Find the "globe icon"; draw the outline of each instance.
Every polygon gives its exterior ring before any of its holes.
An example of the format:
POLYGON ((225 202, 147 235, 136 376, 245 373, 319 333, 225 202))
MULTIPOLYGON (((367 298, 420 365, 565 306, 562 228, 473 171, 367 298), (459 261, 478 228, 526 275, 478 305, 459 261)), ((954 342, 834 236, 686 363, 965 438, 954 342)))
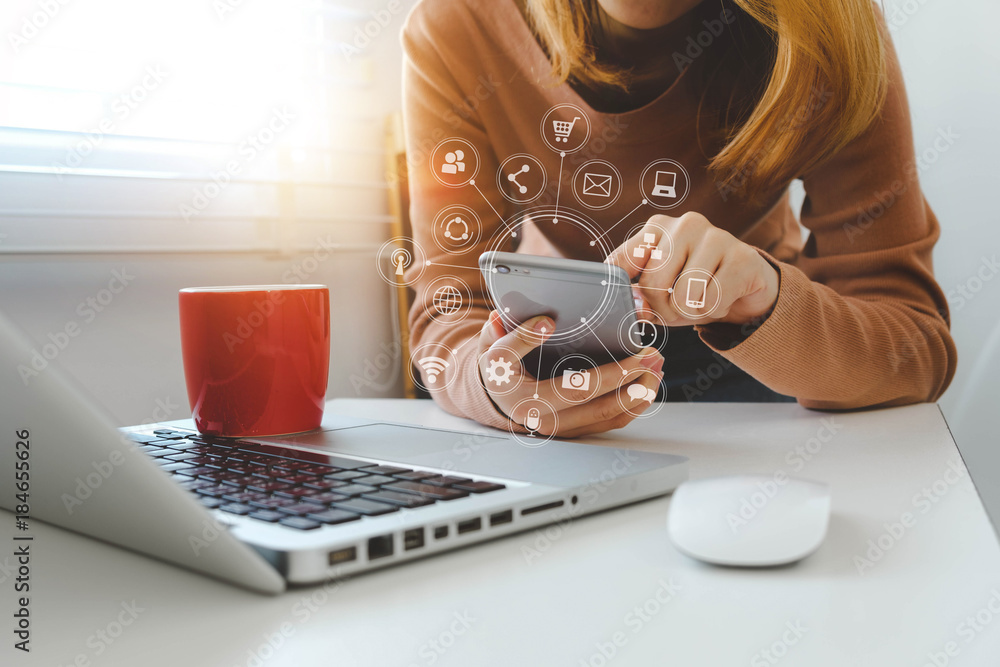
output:
POLYGON ((455 287, 451 285, 446 285, 437 289, 433 296, 433 305, 436 311, 442 315, 448 315, 456 313, 462 306, 463 300, 461 292, 455 287))

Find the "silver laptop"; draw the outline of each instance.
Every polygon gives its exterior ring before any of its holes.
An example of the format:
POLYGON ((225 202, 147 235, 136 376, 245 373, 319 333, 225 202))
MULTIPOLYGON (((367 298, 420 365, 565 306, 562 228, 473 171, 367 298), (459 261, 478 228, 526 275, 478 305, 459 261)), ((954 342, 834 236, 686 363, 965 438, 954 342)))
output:
POLYGON ((26 535, 38 519, 260 592, 279 593, 290 584, 308 584, 404 562, 668 493, 687 477, 687 460, 682 457, 555 441, 536 448, 524 447, 500 432, 465 433, 328 415, 319 430, 294 436, 232 440, 202 438, 187 420, 119 429, 45 358, 45 347, 33 345, 0 314, 0 506, 16 513, 26 535))

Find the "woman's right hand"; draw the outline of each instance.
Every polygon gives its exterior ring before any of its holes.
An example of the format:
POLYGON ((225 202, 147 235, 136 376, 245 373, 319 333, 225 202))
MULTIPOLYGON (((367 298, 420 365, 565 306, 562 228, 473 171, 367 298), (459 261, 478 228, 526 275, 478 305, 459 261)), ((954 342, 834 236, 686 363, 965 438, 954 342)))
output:
POLYGON ((478 370, 481 382, 494 403, 506 416, 518 425, 524 426, 530 409, 537 408, 540 425, 533 431, 542 435, 569 438, 603 432, 624 427, 638 415, 637 409, 626 410, 624 406, 632 404, 634 400, 626 391, 631 384, 641 384, 649 391, 656 392, 662 378, 663 357, 653 348, 645 348, 637 355, 590 369, 590 387, 586 390, 555 387, 562 379, 536 380, 523 366, 522 359, 553 334, 554 322, 544 315, 529 320, 511 332, 506 332, 498 312, 492 311, 482 330, 479 341, 479 359, 478 370), (512 390, 507 383, 498 384, 490 379, 490 362, 509 364, 513 374, 509 379, 518 386, 512 390))

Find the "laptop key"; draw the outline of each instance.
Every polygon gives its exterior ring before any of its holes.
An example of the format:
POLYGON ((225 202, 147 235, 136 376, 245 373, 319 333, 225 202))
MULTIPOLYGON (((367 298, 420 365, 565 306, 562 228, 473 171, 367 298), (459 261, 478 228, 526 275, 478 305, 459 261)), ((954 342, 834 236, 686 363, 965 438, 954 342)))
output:
POLYGON ((294 516, 284 518, 279 521, 280 524, 288 527, 303 530, 311 530, 319 528, 324 524, 306 518, 294 516))
POLYGON ((198 498, 202 505, 209 509, 218 507, 221 505, 226 504, 224 500, 210 496, 202 496, 198 498))
POLYGON ((334 472, 335 468, 326 465, 318 464, 311 464, 298 468, 299 472, 304 474, 323 475, 334 472))
POLYGON ((274 492, 291 488, 289 485, 283 483, 256 478, 255 480, 246 487, 250 490, 253 490, 265 492, 274 492))
POLYGON ((383 475, 373 475, 357 478, 350 481, 354 484, 365 484, 375 486, 398 481, 395 478, 383 475))
POLYGON ((503 489, 507 487, 503 484, 484 481, 473 481, 467 483, 457 484, 452 487, 451 488, 463 491, 468 491, 474 493, 485 493, 503 489))
POLYGON ((249 501, 249 505, 256 508, 265 509, 276 509, 280 507, 291 505, 296 503, 296 500, 285 498, 271 497, 267 497, 262 499, 249 501))
POLYGON ((126 437, 134 442, 143 443, 158 439, 156 436, 146 435, 135 433, 127 433, 126 437))
POLYGON ((282 513, 303 516, 310 513, 314 513, 318 510, 316 504, 306 503, 294 503, 294 504, 282 506, 276 509, 282 513))
POLYGON ((181 462, 174 462, 170 463, 169 460, 165 460, 169 465, 160 465, 161 469, 168 472, 173 472, 196 467, 189 464, 181 462))
POLYGON ((376 487, 365 485, 352 484, 338 487, 336 492, 346 496, 359 496, 364 493, 371 493, 376 491, 376 487))
POLYGON ((415 470, 394 475, 395 478, 411 481, 419 481, 431 477, 435 477, 439 475, 437 473, 426 471, 417 471, 415 470))
POLYGON ((249 517, 272 523, 279 521, 287 516, 278 512, 270 510, 262 510, 258 509, 248 514, 249 517))
POLYGON ((164 443, 165 446, 175 450, 186 451, 200 446, 199 443, 196 443, 184 440, 167 443, 164 443))
POLYGON ((280 481, 291 484, 299 484, 316 480, 316 475, 301 474, 291 475, 291 476, 286 475, 276 478, 280 481))
POLYGON ((282 490, 276 491, 273 494, 280 497, 284 497, 296 499, 311 495, 315 493, 314 490, 302 487, 293 487, 282 490))
POLYGON ((266 494, 258 492, 236 492, 234 493, 227 493, 222 496, 223 499, 235 503, 246 504, 254 500, 259 500, 270 497, 266 494))
POLYGON ((216 484, 211 486, 196 489, 196 494, 208 496, 221 496, 232 491, 232 487, 216 484))
POLYGON ((365 476, 369 473, 355 470, 344 470, 333 473, 325 474, 325 479, 329 479, 345 481, 365 476))
POLYGON ((252 510, 252 508, 246 505, 237 503, 227 503, 229 504, 220 505, 217 509, 230 513, 241 515, 249 514, 252 510))
POLYGON ((307 517, 312 520, 319 521, 325 524, 338 524, 361 519, 358 514, 337 509, 333 509, 322 512, 308 514, 307 517))
POLYGON ((333 503, 333 508, 370 516, 375 516, 398 511, 397 506, 360 498, 351 498, 349 500, 333 503))
POLYGON ((315 480, 304 483, 303 486, 315 490, 324 491, 346 485, 346 482, 336 480, 320 479, 315 480))
MULTIPOLYGON (((174 453, 164 458, 175 461, 190 461, 188 460, 199 458, 199 454, 195 453, 183 453, 174 451, 174 453)), ((200 465, 198 464, 192 463, 192 465, 200 465)))
MULTIPOLYGON (((219 472, 213 468, 202 466, 197 467, 192 467, 176 471, 176 473, 182 475, 194 478, 195 477, 200 477, 203 475, 210 475, 219 472)), ((208 481, 215 482, 214 478, 208 481)))
POLYGON ((193 491, 211 486, 213 486, 213 482, 205 480, 189 479, 191 480, 179 481, 178 484, 187 491, 193 491))
POLYGON ((371 474, 382 474, 389 475, 410 472, 412 471, 410 469, 387 465, 369 465, 362 469, 371 474))
POLYGON ((179 453, 175 450, 164 448, 158 448, 154 449, 144 449, 145 453, 149 456, 156 458, 166 457, 172 455, 179 453))
POLYGON ((383 502, 408 508, 419 507, 434 504, 434 500, 426 497, 393 491, 381 490, 375 493, 362 495, 362 498, 379 502, 383 502))
POLYGON ((327 505, 333 502, 344 500, 346 500, 350 497, 334 492, 321 492, 314 495, 307 496, 303 496, 301 500, 312 503, 322 505, 327 505))
POLYGON ((438 475, 438 476, 426 478, 420 481, 423 483, 441 486, 451 486, 457 484, 468 483, 473 481, 468 478, 443 475, 438 475))
POLYGON ((466 497, 470 494, 468 492, 450 488, 415 482, 405 481, 399 481, 393 484, 381 487, 386 490, 397 491, 420 495, 432 498, 436 500, 449 500, 466 497))

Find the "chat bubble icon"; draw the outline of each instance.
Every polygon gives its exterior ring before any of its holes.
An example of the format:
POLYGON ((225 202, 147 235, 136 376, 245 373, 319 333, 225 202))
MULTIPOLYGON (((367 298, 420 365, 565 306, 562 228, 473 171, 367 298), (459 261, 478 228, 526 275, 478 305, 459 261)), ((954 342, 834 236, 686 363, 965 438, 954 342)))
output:
POLYGON ((647 388, 641 384, 637 383, 628 386, 627 393, 634 403, 636 400, 645 400, 651 404, 653 400, 655 400, 657 394, 656 390, 647 388))

